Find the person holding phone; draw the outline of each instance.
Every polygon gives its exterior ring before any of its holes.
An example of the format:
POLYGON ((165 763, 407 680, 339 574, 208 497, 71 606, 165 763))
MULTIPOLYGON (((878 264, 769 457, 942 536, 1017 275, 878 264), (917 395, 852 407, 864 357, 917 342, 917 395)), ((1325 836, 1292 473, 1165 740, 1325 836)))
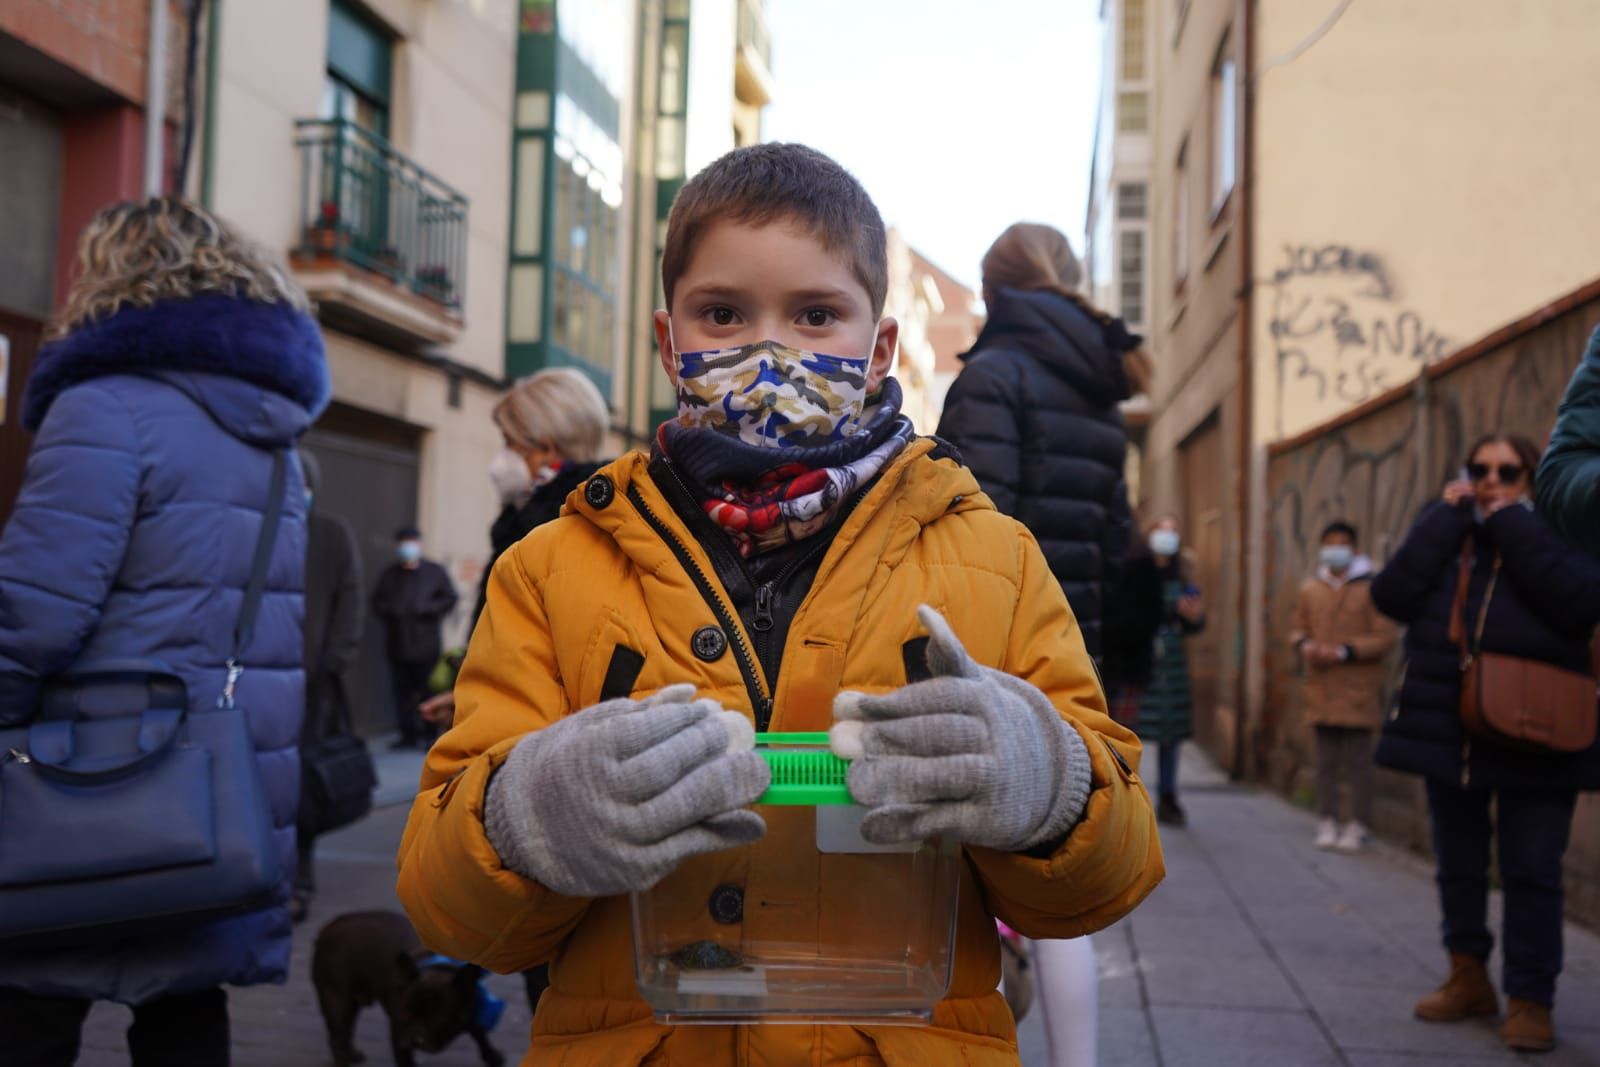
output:
POLYGON ((1520 749, 1466 732, 1460 717, 1463 647, 1450 634, 1463 568, 1468 576, 1463 618, 1473 625, 1472 641, 1481 651, 1554 665, 1580 674, 1592 671, 1590 639, 1600 618, 1600 561, 1569 545, 1531 508, 1532 475, 1539 458, 1535 445, 1521 437, 1496 433, 1474 444, 1463 472, 1418 519, 1388 565, 1372 582, 1372 599, 1381 612, 1406 626, 1406 667, 1395 707, 1384 725, 1376 756, 1379 765, 1425 778, 1450 976, 1414 1007, 1417 1018, 1443 1022, 1498 1014, 1500 1004, 1486 967, 1494 942, 1487 920, 1491 842, 1498 822, 1498 871, 1504 888, 1503 984, 1510 1001, 1501 1036, 1513 1050, 1542 1051, 1555 1046, 1550 1010, 1562 964, 1563 862, 1579 791, 1600 789, 1600 743, 1576 754, 1520 749))

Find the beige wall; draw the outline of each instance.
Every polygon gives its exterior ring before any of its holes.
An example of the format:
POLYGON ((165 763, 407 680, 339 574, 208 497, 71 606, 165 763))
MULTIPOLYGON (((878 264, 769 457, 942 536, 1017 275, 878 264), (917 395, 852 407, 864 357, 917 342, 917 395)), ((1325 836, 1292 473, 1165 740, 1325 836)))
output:
MULTIPOLYGON (((509 222, 509 160, 515 53, 516 0, 369 0, 367 6, 397 34, 390 136, 398 150, 469 198, 469 232, 461 336, 443 354, 497 377, 503 373, 504 290, 509 222)), ((215 206, 219 213, 279 254, 286 254, 300 238, 301 159, 295 145, 295 119, 319 117, 326 66, 327 0, 246 0, 224 7, 220 45, 215 157, 215 206)), ((449 382, 441 372, 358 339, 329 331, 326 335, 336 400, 407 421, 423 430, 418 517, 429 538, 429 552, 447 566, 463 591, 463 605, 447 630, 448 639, 464 639, 472 589, 487 553, 487 530, 497 507, 484 470, 500 442, 489 416, 495 394, 478 384, 462 382, 460 408, 449 407, 449 382)))
MULTIPOLYGON (((1298 58, 1260 74, 1256 115, 1255 268, 1258 302, 1253 326, 1258 372, 1257 432, 1264 440, 1292 435, 1414 377, 1420 366, 1600 274, 1600 212, 1595 211, 1595 174, 1600 171, 1600 140, 1592 135, 1600 96, 1597 8, 1593 0, 1549 0, 1511 5, 1501 0, 1353 3, 1329 33, 1298 58)), ((1328 12, 1325 0, 1278 0, 1259 6, 1258 70, 1305 39, 1328 12)))

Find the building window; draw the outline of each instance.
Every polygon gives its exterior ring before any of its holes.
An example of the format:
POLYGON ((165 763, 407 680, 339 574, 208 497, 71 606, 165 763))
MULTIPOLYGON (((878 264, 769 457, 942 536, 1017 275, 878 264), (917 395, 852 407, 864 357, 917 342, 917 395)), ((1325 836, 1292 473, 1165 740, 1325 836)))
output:
POLYGON ((1144 322, 1145 306, 1145 233, 1143 226, 1123 228, 1119 233, 1118 252, 1119 307, 1121 317, 1132 326, 1138 326, 1144 322))
POLYGON ((327 72, 323 106, 324 118, 343 119, 381 137, 388 137, 391 90, 393 40, 384 29, 356 10, 336 0, 329 9, 327 72))
POLYGON ((1117 120, 1117 130, 1123 133, 1140 133, 1148 131, 1148 94, 1142 91, 1131 91, 1118 93, 1117 120))
POLYGON ((1148 213, 1148 188, 1145 182, 1123 182, 1117 186, 1117 217, 1121 221, 1145 220, 1148 213))
POLYGON ((1173 187, 1174 193, 1173 238, 1174 287, 1181 292, 1189 272, 1189 213, 1190 191, 1188 159, 1188 139, 1185 138, 1179 150, 1175 166, 1173 187))
POLYGON ((1237 140, 1237 67, 1230 50, 1230 42, 1225 38, 1213 66, 1210 85, 1211 101, 1211 205, 1214 221, 1224 207, 1235 185, 1237 140))
POLYGON ((1121 21, 1121 79, 1128 82, 1143 82, 1147 76, 1146 48, 1147 44, 1146 23, 1146 0, 1124 0, 1121 21))

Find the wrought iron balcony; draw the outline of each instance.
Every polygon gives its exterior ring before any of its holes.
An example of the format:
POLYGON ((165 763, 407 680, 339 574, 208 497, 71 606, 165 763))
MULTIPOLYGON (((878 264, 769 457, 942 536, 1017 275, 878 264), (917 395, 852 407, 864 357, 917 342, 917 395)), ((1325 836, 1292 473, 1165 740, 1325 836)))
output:
POLYGON ((464 196, 397 151, 382 138, 345 119, 297 121, 297 144, 301 153, 301 238, 295 253, 297 269, 313 268, 331 261, 353 265, 386 281, 401 294, 414 294, 459 320, 465 283, 468 201, 464 196))

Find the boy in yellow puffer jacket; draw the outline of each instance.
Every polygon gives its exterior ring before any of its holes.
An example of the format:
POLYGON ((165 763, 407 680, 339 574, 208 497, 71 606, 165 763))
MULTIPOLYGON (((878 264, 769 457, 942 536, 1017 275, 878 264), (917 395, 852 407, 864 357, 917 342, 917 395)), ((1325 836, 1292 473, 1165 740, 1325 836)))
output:
POLYGON ((455 726, 433 747, 400 851, 399 895, 428 946, 503 973, 551 962, 551 985, 538 1005, 529 1064, 1016 1064, 1015 1027, 1000 993, 995 917, 1032 938, 1076 937, 1115 922, 1147 895, 1164 874, 1152 810, 1136 776, 1139 742, 1105 715, 1104 696, 1069 607, 1030 534, 991 506, 968 471, 936 441, 915 436, 890 376, 898 324, 882 316, 887 273, 883 220, 862 187, 832 160, 800 145, 763 144, 733 151, 684 185, 671 211, 661 270, 668 309, 656 312, 657 347, 680 404, 650 453, 630 453, 592 477, 568 502, 566 512, 501 557, 459 680, 455 726), (634 986, 628 892, 651 887, 683 862, 762 839, 768 826, 750 807, 771 780, 765 762, 750 750, 750 732, 832 729, 836 751, 852 756, 850 791, 867 808, 861 834, 880 845, 948 835, 964 845, 951 987, 928 1026, 663 1026, 634 986))

